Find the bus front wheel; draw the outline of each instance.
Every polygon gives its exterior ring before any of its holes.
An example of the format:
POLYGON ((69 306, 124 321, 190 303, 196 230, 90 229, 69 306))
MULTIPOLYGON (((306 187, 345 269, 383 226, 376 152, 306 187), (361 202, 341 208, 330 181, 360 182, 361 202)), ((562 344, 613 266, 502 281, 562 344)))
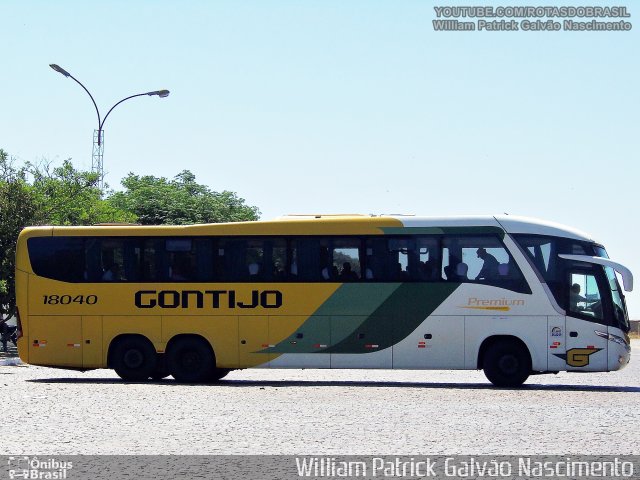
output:
POLYGON ((148 379, 155 370, 157 361, 155 350, 153 346, 147 339, 139 337, 125 337, 116 342, 111 353, 111 364, 115 371, 123 380, 132 381, 143 381, 148 379))
POLYGON ((232 371, 231 369, 223 369, 215 368, 212 372, 212 373, 209 379, 210 381, 215 382, 219 381, 232 371))
POLYGON ((484 356, 483 365, 483 369, 486 376, 496 387, 519 387, 524 383, 531 373, 531 361, 529 353, 524 346, 512 341, 499 341, 489 346, 484 356))
POLYGON ((168 370, 177 382, 196 383, 206 382, 210 380, 215 370, 215 358, 210 346, 204 339, 189 337, 178 338, 170 347, 167 353, 168 370))

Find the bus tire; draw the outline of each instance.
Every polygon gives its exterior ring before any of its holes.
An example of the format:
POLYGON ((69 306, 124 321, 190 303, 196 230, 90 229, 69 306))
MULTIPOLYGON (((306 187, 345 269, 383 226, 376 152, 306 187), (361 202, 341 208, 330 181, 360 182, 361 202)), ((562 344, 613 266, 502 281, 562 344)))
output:
POLYGON ((531 358, 525 346, 515 341, 503 340, 494 343, 488 347, 484 355, 483 362, 483 368, 485 375, 494 386, 501 387, 519 387, 526 381, 531 372, 531 358))
POLYGON ((212 373, 209 379, 210 381, 215 382, 219 381, 220 380, 226 376, 230 371, 231 373, 231 369, 223 369, 215 368, 212 373))
POLYGON ((148 379, 156 369, 157 361, 156 351, 151 343, 146 338, 138 336, 127 336, 116 341, 112 348, 110 357, 112 366, 115 371, 123 380, 132 381, 143 381, 148 379))
POLYGON ((159 381, 171 375, 167 369, 165 354, 158 354, 157 363, 156 367, 154 371, 150 377, 152 380, 159 381))
POLYGON ((164 379, 171 375, 167 372, 163 370, 156 370, 150 377, 152 380, 159 381, 164 379))
POLYGON ((202 338, 186 337, 177 339, 171 344, 167 354, 167 362, 169 371, 176 381, 186 383, 199 383, 209 381, 215 369, 215 358, 212 350, 208 343, 202 338))

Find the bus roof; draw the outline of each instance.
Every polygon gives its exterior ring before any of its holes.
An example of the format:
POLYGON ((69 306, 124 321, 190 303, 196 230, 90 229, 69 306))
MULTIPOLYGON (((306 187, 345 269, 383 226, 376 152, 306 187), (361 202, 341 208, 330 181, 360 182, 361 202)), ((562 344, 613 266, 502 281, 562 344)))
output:
POLYGON ((22 233, 27 236, 102 235, 130 235, 135 236, 158 235, 300 235, 345 234, 379 234, 381 229, 437 227, 495 227, 511 234, 530 234, 554 236, 592 242, 595 240, 589 235, 579 230, 556 223, 533 218, 507 215, 448 216, 428 217, 401 215, 311 214, 313 215, 291 215, 268 220, 245 222, 175 226, 164 225, 154 226, 128 225, 102 225, 71 227, 29 227, 22 233))
POLYGON ((395 217, 408 227, 433 227, 493 226, 501 228, 506 232, 512 234, 531 234, 562 237, 591 242, 595 241, 592 236, 582 231, 562 224, 530 217, 504 215, 488 215, 433 217, 395 217))

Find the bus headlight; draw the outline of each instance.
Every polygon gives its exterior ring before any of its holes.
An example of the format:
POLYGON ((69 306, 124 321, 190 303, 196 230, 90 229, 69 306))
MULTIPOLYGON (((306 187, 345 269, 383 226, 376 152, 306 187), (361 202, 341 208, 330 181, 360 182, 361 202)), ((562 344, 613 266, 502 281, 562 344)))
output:
POLYGON ((628 342, 623 338, 619 336, 595 330, 595 334, 601 337, 618 344, 624 347, 627 352, 630 352, 631 348, 628 342))

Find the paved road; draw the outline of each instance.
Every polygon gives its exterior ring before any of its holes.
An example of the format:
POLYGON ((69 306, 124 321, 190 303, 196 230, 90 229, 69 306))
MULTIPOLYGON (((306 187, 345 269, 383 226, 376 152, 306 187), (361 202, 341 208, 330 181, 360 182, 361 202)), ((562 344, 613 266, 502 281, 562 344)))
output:
MULTIPOLYGON (((178 385, 169 380, 153 383, 124 383, 109 369, 83 373, 28 366, 0 366, 0 391, 5 409, 1 427, 0 454, 305 454, 309 455, 384 454, 402 455, 469 454, 640 454, 640 361, 633 362, 622 372, 583 375, 563 373, 556 376, 533 376, 522 390, 499 390, 491 388, 481 372, 398 371, 247 370, 230 374, 222 385, 178 385)), ((640 341, 633 341, 636 352, 640 347, 640 341)))

